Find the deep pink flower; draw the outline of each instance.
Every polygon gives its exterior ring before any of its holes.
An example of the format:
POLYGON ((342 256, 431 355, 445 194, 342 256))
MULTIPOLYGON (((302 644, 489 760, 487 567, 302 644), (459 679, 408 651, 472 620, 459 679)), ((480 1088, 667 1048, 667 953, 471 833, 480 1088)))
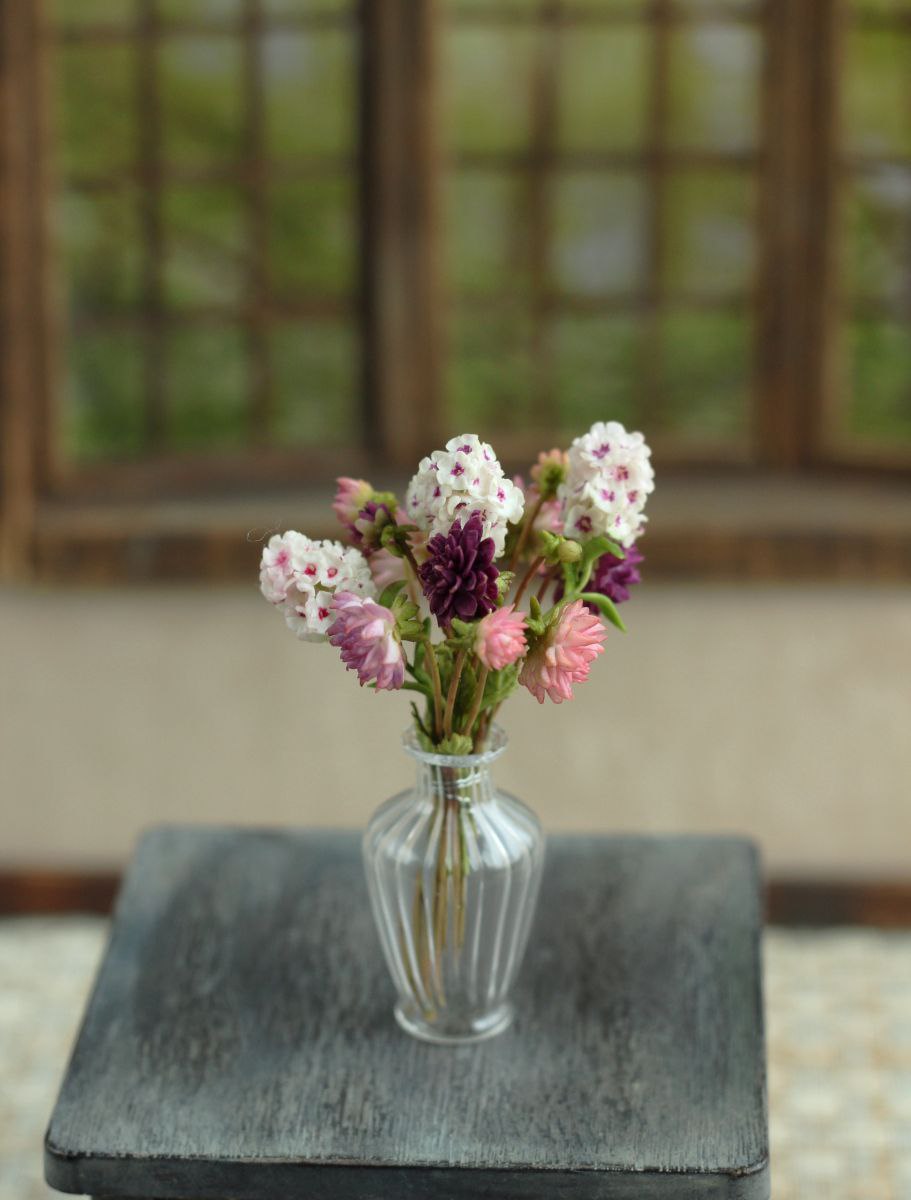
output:
POLYGON ((374 488, 366 481, 349 477, 338 477, 337 482, 337 490, 332 506, 335 513, 340 522, 353 533, 355 529, 354 523, 361 510, 368 502, 374 494, 374 488))
POLYGON ((403 686, 405 675, 405 662, 402 647, 396 632, 396 617, 388 608, 350 592, 335 593, 332 602, 333 623, 328 627, 328 637, 331 644, 339 649, 347 669, 356 671, 361 685, 375 681, 377 689, 395 690, 403 686))
POLYGON ((475 652, 483 665, 492 670, 499 670, 515 662, 525 653, 526 647, 524 614, 514 611, 514 604, 499 608, 488 614, 479 622, 476 629, 475 652))
POLYGON ((556 703, 573 698, 572 684, 584 681, 588 675, 591 662, 604 651, 603 642, 608 633, 599 617, 591 614, 581 600, 576 600, 561 610, 556 621, 548 628, 544 637, 534 647, 526 659, 518 679, 542 704, 546 696, 556 703))

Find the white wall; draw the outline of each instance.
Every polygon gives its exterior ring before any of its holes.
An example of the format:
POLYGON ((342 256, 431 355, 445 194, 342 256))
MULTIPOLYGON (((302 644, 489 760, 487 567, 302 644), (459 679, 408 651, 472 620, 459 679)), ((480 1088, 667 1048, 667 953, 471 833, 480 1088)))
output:
MULTIPOLYGON (((499 771, 500 781, 536 807, 550 829, 738 830, 760 840, 770 869, 911 875, 911 588, 644 587, 625 611, 630 634, 610 636, 608 650, 572 704, 542 709, 522 691, 504 712, 512 743, 499 771)), ((409 780, 411 766, 397 746, 408 713, 405 698, 361 691, 329 647, 298 644, 251 586, 247 589, 13 590, 0 591, 0 863, 99 865, 122 862, 140 828, 160 820, 363 825, 374 806, 409 780)))

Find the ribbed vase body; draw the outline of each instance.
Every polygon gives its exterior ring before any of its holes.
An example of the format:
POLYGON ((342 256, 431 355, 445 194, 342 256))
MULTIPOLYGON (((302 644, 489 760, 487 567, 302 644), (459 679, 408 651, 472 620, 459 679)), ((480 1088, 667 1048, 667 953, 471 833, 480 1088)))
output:
POLYGON ((534 914, 543 863, 544 837, 537 816, 519 800, 495 789, 490 766, 505 746, 505 736, 495 728, 487 752, 458 758, 422 752, 413 737, 406 735, 405 747, 417 761, 417 785, 387 802, 374 815, 363 838, 364 859, 372 907, 381 943, 398 995, 395 1013, 400 1025, 414 1035, 435 1042, 475 1041, 503 1031, 512 1019, 510 992, 524 953, 534 914))

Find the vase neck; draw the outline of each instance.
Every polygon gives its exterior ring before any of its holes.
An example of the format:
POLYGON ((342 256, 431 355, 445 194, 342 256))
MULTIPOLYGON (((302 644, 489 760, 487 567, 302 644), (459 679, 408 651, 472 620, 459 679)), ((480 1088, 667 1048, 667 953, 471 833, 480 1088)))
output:
POLYGON ((447 766, 417 761, 417 790, 422 797, 433 803, 441 801, 471 806, 483 803, 493 797, 493 786, 489 762, 470 766, 447 766))

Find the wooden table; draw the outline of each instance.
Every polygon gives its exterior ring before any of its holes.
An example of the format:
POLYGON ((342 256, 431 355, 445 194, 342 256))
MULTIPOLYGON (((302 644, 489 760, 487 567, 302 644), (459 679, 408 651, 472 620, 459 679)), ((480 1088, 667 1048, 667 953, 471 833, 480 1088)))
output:
POLYGON ((486 1043, 452 1050, 408 1039, 392 1021, 393 995, 371 923, 355 833, 163 828, 144 836, 121 893, 110 942, 47 1134, 46 1179, 57 1190, 103 1197, 150 1197, 207 1200, 383 1200, 488 1197, 504 1200, 652 1200, 719 1197, 755 1200, 769 1197, 765 1068, 760 975, 760 894, 756 856, 750 844, 733 838, 551 838, 537 922, 517 991, 518 1019, 507 1033, 486 1043))

